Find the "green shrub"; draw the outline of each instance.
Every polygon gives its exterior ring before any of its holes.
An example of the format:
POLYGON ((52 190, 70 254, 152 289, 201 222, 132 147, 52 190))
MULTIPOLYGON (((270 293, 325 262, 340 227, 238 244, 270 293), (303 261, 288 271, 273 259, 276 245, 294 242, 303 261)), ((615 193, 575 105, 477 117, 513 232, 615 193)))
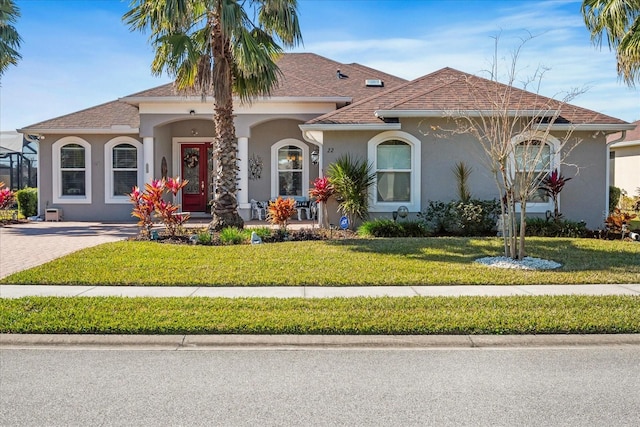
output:
POLYGON ((272 229, 269 227, 255 227, 257 228, 245 229, 245 230, 249 235, 249 239, 251 235, 251 232, 256 232, 257 235, 264 241, 268 240, 271 237, 272 233, 272 229))
POLYGON ((247 235, 245 231, 234 227, 225 227, 220 233, 220 242, 224 245, 235 245, 244 243, 248 240, 247 235))
POLYGON ((205 229, 198 232, 196 236, 197 236, 197 239, 196 243, 200 245, 211 245, 213 242, 213 237, 209 230, 205 229))
POLYGON ((378 219, 364 222, 357 230, 358 235, 366 237, 368 236, 379 237, 404 237, 405 235, 403 229, 399 223, 389 219, 378 219))
POLYGON ((619 188, 614 186, 610 186, 609 189, 609 212, 613 212, 614 210, 618 205, 621 196, 622 190, 619 188))
POLYGON ((526 229, 525 231, 527 236, 546 237, 566 237, 570 238, 585 237, 588 231, 584 222, 579 222, 568 220, 547 220, 543 218, 526 218, 526 229))
POLYGON ((447 202, 430 201, 428 207, 425 211, 418 213, 418 218, 423 228, 431 235, 454 235, 473 236, 488 235, 494 232, 495 226, 500 209, 500 203, 496 200, 471 200, 467 203, 458 201, 447 202))
POLYGON ((23 189, 16 192, 16 196, 18 203, 18 208, 23 217, 27 218, 33 216, 37 215, 37 188, 32 188, 28 187, 23 189))
POLYGON ((427 234, 421 223, 417 221, 398 221, 398 222, 388 219, 378 219, 364 222, 357 230, 358 235, 365 237, 426 237, 427 234))
POLYGON ((421 222, 417 221, 401 221, 399 223, 404 231, 406 237, 427 237, 428 235, 427 231, 426 231, 421 222))

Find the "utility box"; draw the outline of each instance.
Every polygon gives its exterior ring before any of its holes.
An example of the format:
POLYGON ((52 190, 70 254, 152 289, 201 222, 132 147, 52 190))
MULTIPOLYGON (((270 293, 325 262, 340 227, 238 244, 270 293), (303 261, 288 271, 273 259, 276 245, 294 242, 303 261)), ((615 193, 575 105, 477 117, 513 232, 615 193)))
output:
POLYGON ((47 208, 45 212, 45 221, 62 221, 62 210, 59 208, 47 208))

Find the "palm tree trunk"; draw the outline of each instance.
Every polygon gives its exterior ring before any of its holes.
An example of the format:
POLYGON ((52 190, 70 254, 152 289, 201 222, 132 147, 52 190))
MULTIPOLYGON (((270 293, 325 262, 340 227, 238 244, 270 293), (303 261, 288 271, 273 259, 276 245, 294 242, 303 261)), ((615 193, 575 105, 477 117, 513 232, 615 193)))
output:
POLYGON ((217 231, 227 227, 243 228, 244 223, 238 212, 237 189, 237 141, 233 119, 233 99, 232 95, 233 81, 231 65, 233 61, 229 41, 222 32, 218 19, 213 26, 212 43, 214 63, 213 77, 216 81, 214 97, 214 115, 215 135, 213 155, 217 165, 214 182, 214 195, 212 203, 212 221, 210 227, 217 231))

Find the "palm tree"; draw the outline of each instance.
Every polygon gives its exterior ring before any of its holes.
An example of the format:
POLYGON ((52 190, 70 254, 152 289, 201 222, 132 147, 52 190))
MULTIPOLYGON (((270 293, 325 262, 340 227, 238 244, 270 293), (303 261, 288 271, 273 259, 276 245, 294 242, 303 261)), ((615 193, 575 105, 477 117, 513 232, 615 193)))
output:
POLYGON ((636 80, 640 82, 640 0, 584 0, 581 9, 586 25, 591 33, 591 37, 594 44, 601 46, 603 35, 605 35, 610 49, 616 49, 618 75, 630 86, 634 86, 636 80))
POLYGON ((158 76, 164 71, 175 78, 175 85, 179 91, 199 94, 203 99, 212 94, 214 98, 214 122, 215 126, 214 155, 217 165, 214 181, 214 194, 212 202, 212 228, 219 230, 226 227, 243 227, 243 219, 238 215, 237 188, 237 141, 233 119, 233 97, 234 93, 242 102, 250 102, 255 96, 268 96, 278 82, 280 71, 275 62, 283 52, 283 47, 293 47, 302 41, 297 14, 297 0, 167 0, 133 0, 130 11, 122 17, 132 30, 150 31, 150 41, 156 51, 151 71, 158 76))
POLYGON ((13 25, 20 16, 19 8, 15 4, 13 0, 0 0, 0 75, 1 77, 10 65, 16 65, 21 56, 17 50, 20 46, 21 38, 13 25))

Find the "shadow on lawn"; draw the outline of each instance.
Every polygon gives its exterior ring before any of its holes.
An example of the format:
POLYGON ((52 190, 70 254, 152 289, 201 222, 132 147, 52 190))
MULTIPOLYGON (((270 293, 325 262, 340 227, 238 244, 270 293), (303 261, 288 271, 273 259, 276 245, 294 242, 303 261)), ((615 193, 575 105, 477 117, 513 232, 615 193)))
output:
MULTIPOLYGON (((528 237, 525 241, 528 256, 555 261, 562 264, 561 268, 549 272, 555 271, 620 270, 629 273, 637 273, 640 282, 640 244, 629 242, 587 239, 551 238, 528 237)), ((432 238, 358 239, 327 241, 327 244, 338 246, 357 252, 404 256, 428 261, 470 264, 480 257, 503 256, 503 242, 501 238, 491 237, 436 237, 432 238)))
POLYGON ((338 246, 357 252, 404 256, 425 261, 442 262, 452 262, 468 264, 479 258, 487 256, 499 256, 502 252, 502 244, 500 239, 490 238, 446 237, 430 237, 428 238, 397 238, 357 239, 337 240, 327 241, 327 244, 338 246))
POLYGON ((626 241, 591 239, 545 238, 530 238, 527 241, 528 252, 533 256, 546 259, 550 259, 562 263, 562 271, 609 270, 617 270, 625 272, 638 274, 638 281, 640 281, 640 244, 626 241))

